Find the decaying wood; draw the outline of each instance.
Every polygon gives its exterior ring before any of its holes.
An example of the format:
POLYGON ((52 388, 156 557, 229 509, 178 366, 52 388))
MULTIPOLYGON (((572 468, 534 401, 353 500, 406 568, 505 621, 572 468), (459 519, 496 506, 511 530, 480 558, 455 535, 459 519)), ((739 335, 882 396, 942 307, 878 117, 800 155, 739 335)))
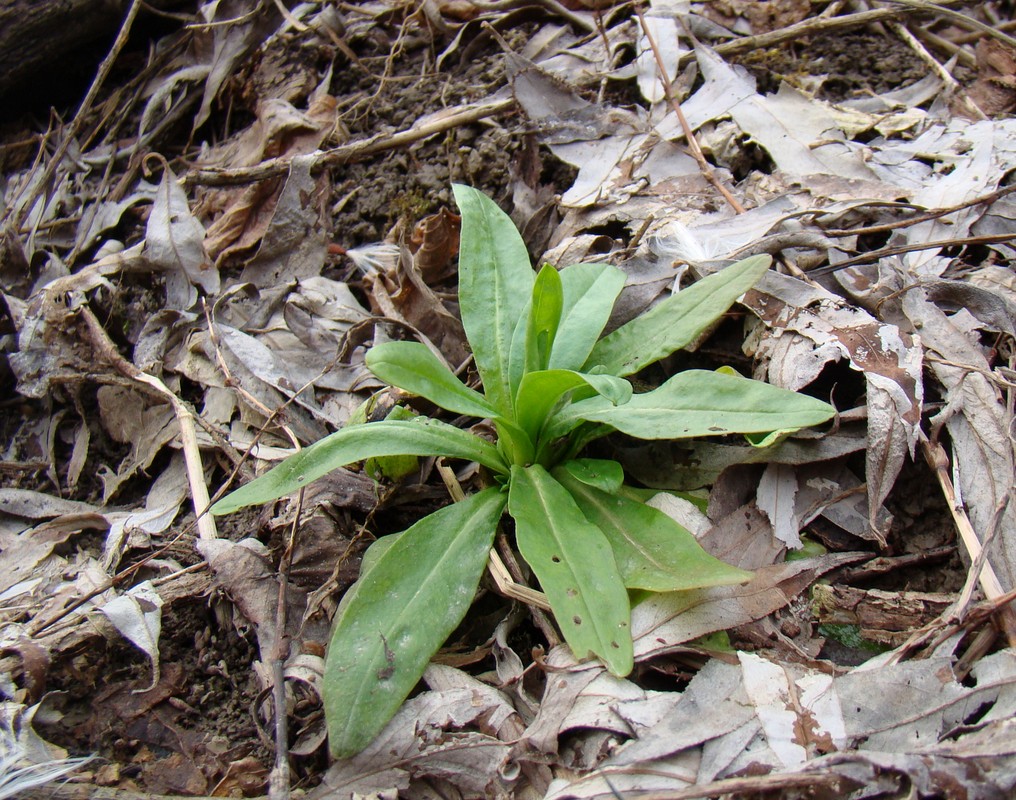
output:
POLYGON ((812 594, 816 618, 822 624, 849 625, 857 626, 862 637, 866 640, 893 647, 903 644, 913 632, 940 616, 955 600, 955 595, 940 593, 908 592, 894 592, 875 590, 865 590, 847 586, 816 584, 812 594))

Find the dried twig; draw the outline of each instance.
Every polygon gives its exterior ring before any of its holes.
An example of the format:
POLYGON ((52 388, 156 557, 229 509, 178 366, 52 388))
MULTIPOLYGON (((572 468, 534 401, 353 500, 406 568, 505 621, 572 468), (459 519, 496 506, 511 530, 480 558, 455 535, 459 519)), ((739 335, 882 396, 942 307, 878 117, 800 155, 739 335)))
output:
MULTIPOLYGON (((824 235, 831 238, 839 238, 869 234, 882 233, 905 228, 942 217, 952 213, 979 205, 989 206, 998 200, 1016 191, 1016 185, 1011 185, 949 207, 928 210, 907 219, 886 223, 851 229, 833 229, 823 230, 824 235)), ((915 206, 906 206, 911 209, 915 206)))
POLYGON ((293 521, 278 569, 278 594, 272 652, 265 654, 271 660, 272 690, 274 713, 275 762, 269 776, 269 800, 287 800, 290 796, 291 772, 289 757, 289 737, 284 664, 289 655, 289 640, 286 634, 287 608, 287 590, 292 555, 298 532, 305 491, 302 487, 298 495, 293 521))
POLYGON ((641 8, 637 4, 634 10, 639 20, 642 31, 649 43, 656 62, 659 78, 664 90, 665 97, 677 116, 683 131, 690 153, 695 160, 703 177, 714 186, 728 204, 739 214, 744 213, 745 209, 718 178, 703 153, 694 134, 673 91, 672 83, 667 73, 667 69, 654 37, 644 18, 641 8))
MULTIPOLYGON (((384 133, 338 146, 314 155, 311 164, 311 173, 315 174, 327 168, 355 162, 383 152, 401 147, 460 126, 468 124, 503 113, 514 106, 514 99, 499 99, 473 104, 468 104, 449 109, 438 117, 418 122, 406 130, 395 133, 384 133)), ((198 169, 190 172, 182 178, 182 183, 188 187, 199 185, 219 186, 244 184, 265 180, 286 174, 290 168, 292 157, 280 157, 266 160, 253 167, 230 169, 198 169)))
MULTIPOLYGON (((1005 591, 991 565, 982 555, 983 550, 982 545, 965 511, 958 502, 949 472, 949 461, 944 449, 940 443, 923 440, 920 445, 925 458, 934 471, 945 496, 962 542, 974 564, 975 569, 979 563, 978 581, 987 599, 992 600, 1004 596, 1005 591)), ((1010 646, 1016 646, 1016 612, 1011 605, 1005 605, 998 609, 998 619, 1010 646)))
POLYGON ((806 273, 808 277, 814 278, 834 272, 848 267, 862 264, 873 263, 884 257, 903 254, 911 252, 957 246, 964 246, 1003 243, 1016 239, 1016 233, 1008 234, 975 236, 887 247, 867 252, 835 264, 828 265, 811 270, 806 273))
POLYGON ((149 387, 172 405, 179 425, 182 447, 200 539, 216 539, 217 535, 214 518, 206 513, 210 503, 194 421, 194 415, 185 403, 159 379, 144 372, 123 358, 89 308, 83 306, 79 311, 87 335, 96 355, 108 363, 124 377, 149 387))
MULTIPOLYGON (((834 17, 813 17, 778 30, 752 36, 744 37, 717 45, 714 50, 718 55, 725 57, 753 50, 770 48, 806 37, 831 33, 866 26, 876 22, 897 20, 902 16, 933 13, 946 7, 959 4, 962 0, 942 0, 937 3, 928 3, 922 6, 909 6, 890 8, 882 8, 834 17)), ((697 54, 690 52, 679 58, 679 66, 683 66, 695 59, 697 54)))
POLYGON ((926 0, 889 0, 889 2, 907 7, 921 13, 930 13, 943 16, 958 25, 998 40, 1012 48, 1016 48, 1016 39, 997 28, 979 21, 959 11, 945 7, 945 3, 933 3, 926 0))

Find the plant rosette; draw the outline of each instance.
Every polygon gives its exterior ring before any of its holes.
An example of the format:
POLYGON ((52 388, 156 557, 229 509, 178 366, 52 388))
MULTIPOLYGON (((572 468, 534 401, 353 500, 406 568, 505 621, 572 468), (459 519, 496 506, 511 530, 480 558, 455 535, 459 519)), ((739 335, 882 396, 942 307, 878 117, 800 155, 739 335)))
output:
POLYGON ((323 692, 331 752, 338 757, 353 756, 373 740, 417 683, 431 657, 463 619, 473 599, 500 521, 506 512, 514 521, 515 544, 546 594, 563 637, 578 658, 597 657, 613 675, 626 676, 633 667, 629 590, 668 592, 744 582, 751 575, 705 553, 692 534, 662 512, 639 501, 625 488, 621 464, 581 456, 586 444, 615 431, 649 441, 741 433, 763 441, 831 419, 836 410, 826 402, 723 371, 682 371, 650 391, 636 393, 626 377, 690 344, 764 275, 772 259, 764 255, 749 257, 692 284, 607 335, 602 335, 626 277, 609 264, 583 263, 558 270, 548 265, 534 273, 524 242, 508 216, 480 191, 457 185, 453 189, 462 217, 459 274, 460 314, 484 391, 468 388, 425 344, 408 341, 385 342, 368 351, 365 363, 380 380, 455 414, 490 420, 496 432, 496 443, 434 418, 392 419, 345 427, 296 454, 212 506, 212 513, 223 514, 290 494, 341 465, 396 456, 437 456, 474 461, 486 468, 491 485, 418 521, 404 532, 377 540, 365 554, 359 580, 348 590, 336 614, 326 660, 323 692))

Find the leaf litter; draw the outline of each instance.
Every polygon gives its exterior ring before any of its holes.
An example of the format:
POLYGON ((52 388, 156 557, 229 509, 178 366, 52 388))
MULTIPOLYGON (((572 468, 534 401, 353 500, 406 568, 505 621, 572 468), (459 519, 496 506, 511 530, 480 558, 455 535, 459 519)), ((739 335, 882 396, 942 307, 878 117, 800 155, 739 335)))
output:
MULTIPOLYGON (((1016 549, 1011 428, 1014 314, 1011 173, 1016 167, 1016 57, 1000 4, 887 3, 862 11, 834 2, 821 16, 807 4, 654 0, 646 5, 424 3, 263 5, 240 0, 202 3, 190 25, 163 35, 138 79, 101 86, 32 162, 15 142, 44 132, 27 114, 4 128, 0 281, 6 408, 0 476, 0 689, 3 693, 0 794, 72 771, 85 786, 180 795, 354 796, 571 797, 750 795, 888 797, 916 793, 1006 797, 1016 784, 1013 742, 1016 549), (449 183, 482 187, 514 215, 534 258, 560 266, 584 260, 613 262, 629 277, 611 327, 736 259, 765 251, 779 260, 728 320, 676 359, 708 369, 724 366, 835 402, 841 414, 832 428, 769 442, 609 443, 617 459, 714 554, 755 572, 749 584, 659 595, 633 606, 636 671, 625 680, 573 659, 519 587, 508 601, 490 585, 427 672, 420 688, 367 751, 327 765, 319 693, 329 621, 369 542, 448 501, 438 466, 427 461, 400 484, 341 469, 294 498, 213 526, 202 511, 221 486, 251 476, 348 422, 365 399, 382 388, 363 363, 367 344, 417 339, 455 371, 471 370, 454 291, 458 228, 449 183), (864 75, 857 42, 874 40, 887 55, 881 76, 864 75)), ((645 375, 660 383, 674 364, 645 375)))

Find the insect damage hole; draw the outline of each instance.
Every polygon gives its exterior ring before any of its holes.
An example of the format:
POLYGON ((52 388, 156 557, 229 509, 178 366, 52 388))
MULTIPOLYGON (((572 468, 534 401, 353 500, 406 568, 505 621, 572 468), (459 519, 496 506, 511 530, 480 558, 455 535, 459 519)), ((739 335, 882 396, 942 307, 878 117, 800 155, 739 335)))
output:
POLYGON ((560 556, 556 555, 552 555, 551 558, 552 563, 561 563, 561 559, 560 556))
POLYGON ((582 618, 578 615, 574 615, 572 619, 573 623, 576 625, 581 625, 582 623, 582 618))

